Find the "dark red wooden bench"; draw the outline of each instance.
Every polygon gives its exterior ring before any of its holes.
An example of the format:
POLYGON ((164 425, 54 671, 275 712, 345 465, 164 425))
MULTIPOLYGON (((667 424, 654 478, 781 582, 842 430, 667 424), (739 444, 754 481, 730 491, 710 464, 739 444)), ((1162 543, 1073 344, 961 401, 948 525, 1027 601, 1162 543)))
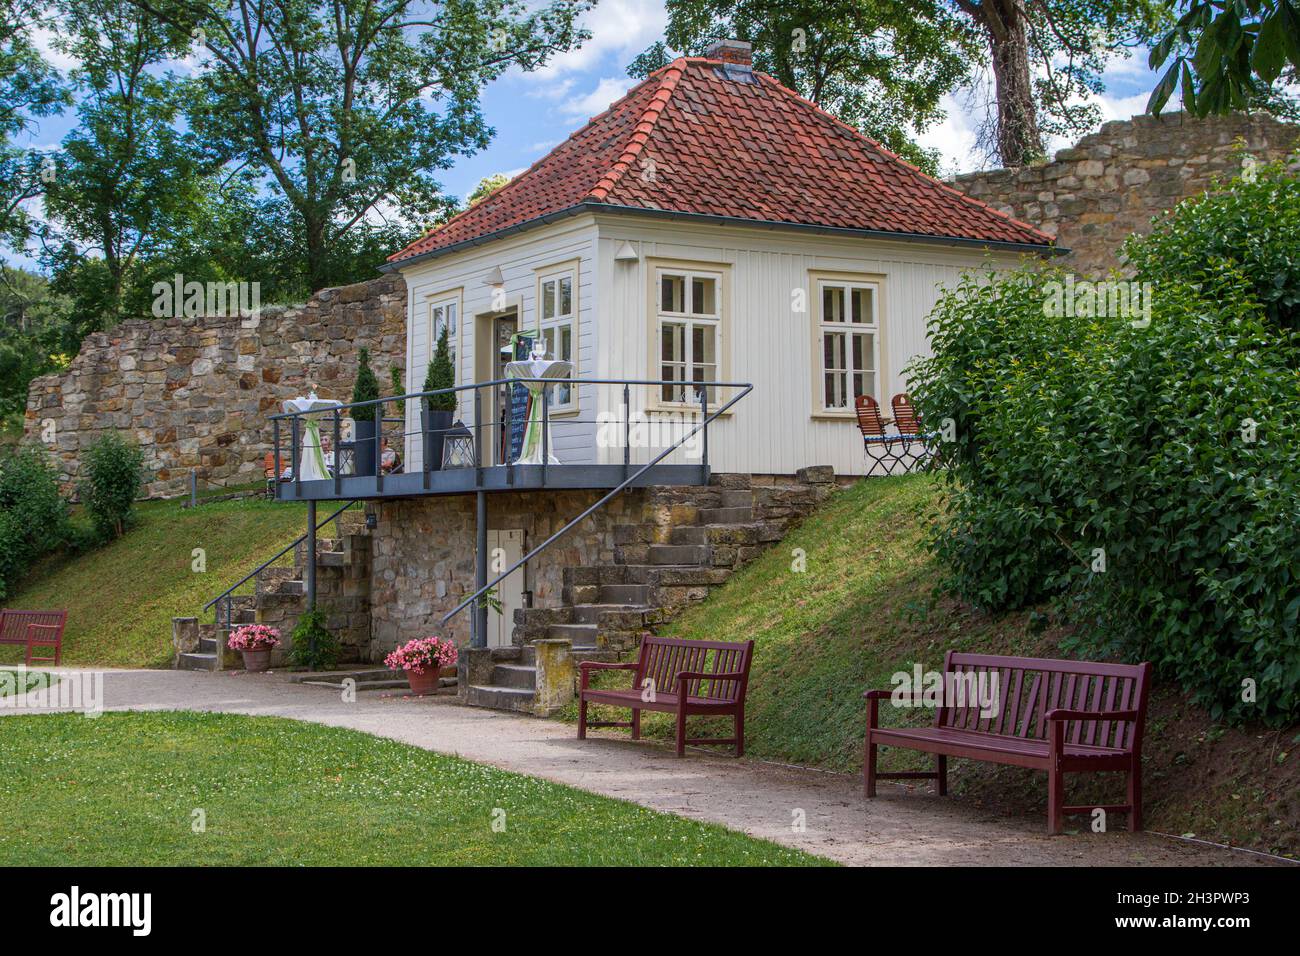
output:
POLYGON ((67 614, 66 610, 48 611, 5 609, 0 611, 0 644, 21 645, 26 647, 25 663, 28 667, 34 662, 59 664, 61 659, 61 642, 67 614), (36 647, 53 648, 54 657, 35 657, 32 653, 36 647))
POLYGON ((684 756, 685 744, 734 744, 737 758, 744 754, 744 706, 754 641, 728 642, 679 640, 647 635, 642 640, 637 662, 607 663, 584 661, 580 664, 579 718, 578 739, 585 739, 587 727, 630 727, 633 739, 640 738, 640 714, 642 710, 676 713, 676 755, 684 756), (734 738, 686 738, 686 718, 693 715, 734 717, 734 738), (589 686, 590 673, 600 670, 631 670, 635 672, 631 689, 596 689, 589 686), (628 722, 587 722, 588 703, 595 703, 631 708, 633 718, 628 722))
POLYGON ((1115 771, 1127 774, 1127 803, 1099 807, 1107 812, 1126 812, 1130 831, 1142 830, 1141 785, 1141 747, 1152 664, 1131 665, 948 652, 944 672, 967 681, 963 675, 997 674, 999 705, 995 716, 981 717, 979 705, 967 697, 968 706, 940 706, 932 728, 880 728, 878 701, 891 699, 893 690, 872 690, 864 693, 868 703, 864 769, 866 797, 876 796, 876 779, 936 779, 939 795, 947 794, 947 757, 954 756, 1031 768, 1048 772, 1048 833, 1059 834, 1065 814, 1091 814, 1098 806, 1065 806, 1064 773, 1115 771), (877 772, 878 746, 901 747, 936 754, 936 772, 877 772))

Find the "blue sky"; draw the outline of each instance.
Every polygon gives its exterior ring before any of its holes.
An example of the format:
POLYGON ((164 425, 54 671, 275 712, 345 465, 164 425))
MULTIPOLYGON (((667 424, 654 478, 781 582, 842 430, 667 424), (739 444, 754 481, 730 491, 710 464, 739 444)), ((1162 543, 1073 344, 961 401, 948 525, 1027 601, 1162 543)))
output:
MULTIPOLYGON (((667 21, 662 0, 600 0, 595 9, 586 13, 585 24, 593 36, 582 48, 560 56, 543 70, 528 74, 513 70, 485 89, 482 100, 483 114, 496 133, 489 147, 475 156, 464 158, 441 176, 445 189, 463 199, 482 178, 497 173, 515 174, 526 168, 624 92, 634 82, 625 75, 628 62, 662 36, 667 21)), ((981 119, 966 97, 951 97, 946 101, 947 119, 918 136, 922 145, 940 150, 944 175, 986 167, 976 147, 976 130, 981 119)), ((1145 51, 1137 51, 1129 58, 1114 58, 1106 74, 1106 93, 1096 98, 1104 120, 1124 119, 1141 112, 1156 78, 1146 65, 1145 51)), ((26 139, 26 145, 53 148, 76 121, 72 112, 41 121, 26 139)), ((50 61, 64 70, 74 65, 51 47, 47 36, 38 38, 50 61)), ((1069 144, 1062 141, 1049 144, 1054 150, 1069 144)))

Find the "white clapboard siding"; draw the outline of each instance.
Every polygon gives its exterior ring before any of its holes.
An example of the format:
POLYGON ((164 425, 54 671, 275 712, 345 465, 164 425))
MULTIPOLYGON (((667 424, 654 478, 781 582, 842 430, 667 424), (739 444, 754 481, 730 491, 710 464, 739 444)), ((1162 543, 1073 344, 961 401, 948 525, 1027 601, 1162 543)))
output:
MULTIPOLYGON (((459 288, 462 298, 457 383, 474 380, 475 316, 491 312, 492 288, 483 281, 495 266, 502 270, 506 304, 518 308, 521 329, 537 325, 536 279, 539 268, 579 259, 577 373, 582 378, 658 379, 660 372, 650 361, 650 258, 728 267, 730 279, 720 377, 754 384, 754 391, 727 416, 710 426, 710 463, 714 470, 783 475, 809 465, 832 465, 838 474, 864 474, 862 443, 853 420, 831 420, 813 415, 815 290, 809 272, 833 272, 882 278, 882 376, 878 396, 886 410, 891 396, 906 389, 905 365, 915 356, 928 354, 926 321, 944 288, 956 284, 965 270, 1014 267, 1020 256, 944 245, 833 237, 804 232, 721 226, 627 216, 586 214, 404 268, 408 291, 408 388, 421 386, 430 355, 428 303, 431 297, 459 288), (634 262, 615 262, 614 255, 628 241, 640 257, 634 262), (794 312, 794 290, 803 291, 807 311, 794 312)), ((551 442, 563 462, 623 462, 623 388, 616 386, 582 387, 577 420, 555 419, 551 442)), ((681 430, 639 430, 631 461, 644 463, 673 440, 681 430)), ((630 389, 633 417, 644 418, 650 387, 630 389)), ((668 462, 698 461, 699 437, 689 449, 675 452, 668 462)), ((408 436, 407 459, 413 469, 421 467, 419 442, 408 436)), ((469 423, 473 413, 468 398, 458 414, 469 423)), ((668 419, 651 414, 648 420, 659 425, 668 419)))
MULTIPOLYGON (((595 228, 591 216, 571 218, 491 243, 417 263, 401 270, 408 289, 408 336, 406 382, 409 391, 421 389, 431 355, 428 303, 458 289, 461 303, 457 357, 457 385, 465 385, 475 381, 475 318, 492 312, 493 288, 484 281, 494 268, 501 268, 505 304, 518 310, 520 329, 535 327, 538 319, 537 270, 578 260, 576 366, 579 377, 591 377, 596 357, 594 318, 596 295, 594 279, 595 228)), ((593 461, 595 456, 595 395, 589 387, 580 390, 578 415, 554 419, 550 436, 557 454, 563 461, 593 461)), ((408 435, 406 459, 411 470, 423 468, 419 435, 408 435)), ((471 425, 473 421, 472 392, 464 392, 457 417, 471 425)), ((408 411, 408 421, 419 421, 414 401, 408 411)), ((483 402, 489 399, 484 389, 483 402)))

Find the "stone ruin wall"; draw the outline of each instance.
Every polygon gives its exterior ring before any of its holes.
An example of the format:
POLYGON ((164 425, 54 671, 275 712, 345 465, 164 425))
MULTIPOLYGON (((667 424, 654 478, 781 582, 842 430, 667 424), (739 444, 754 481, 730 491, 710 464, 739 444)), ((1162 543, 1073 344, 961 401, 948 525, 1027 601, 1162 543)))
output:
POLYGON ((1261 114, 1198 119, 1174 112, 1158 118, 1147 116, 1105 123, 1097 133, 1085 137, 1073 147, 1059 151, 1051 163, 959 175, 951 184, 957 189, 1056 237, 1060 245, 1072 251, 1059 262, 1082 276, 1101 277, 1122 266, 1118 254, 1121 243, 1129 234, 1149 232, 1151 219, 1185 198, 1205 192, 1215 181, 1239 176, 1245 154, 1262 164, 1289 156, 1300 146, 1300 128, 1261 114))
POLYGON ((111 331, 91 334, 65 373, 38 378, 30 385, 24 439, 51 448, 71 492, 79 475, 82 455, 104 432, 114 430, 134 436, 144 453, 147 478, 143 491, 151 497, 185 494, 192 468, 201 488, 243 484, 262 477, 265 453, 273 449, 273 427, 267 416, 281 410, 283 400, 305 394, 314 386, 321 397, 350 401, 360 346, 371 348, 372 367, 386 394, 391 363, 404 367, 406 304, 404 282, 399 276, 388 277, 319 292, 303 305, 263 308, 257 318, 211 317, 127 320, 111 331))

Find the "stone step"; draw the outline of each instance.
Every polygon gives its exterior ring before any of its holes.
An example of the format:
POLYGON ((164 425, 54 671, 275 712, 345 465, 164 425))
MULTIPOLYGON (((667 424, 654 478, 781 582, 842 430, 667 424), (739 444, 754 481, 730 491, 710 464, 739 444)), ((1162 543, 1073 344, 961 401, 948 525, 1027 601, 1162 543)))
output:
POLYGON ((576 646, 594 646, 596 642, 597 627, 596 623, 582 623, 580 624, 551 624, 547 630, 547 637, 555 639, 568 639, 576 646))
POLYGON ((301 596, 306 594, 306 588, 305 581, 298 579, 290 579, 279 582, 273 592, 279 594, 301 596))
POLYGON ((217 639, 214 637, 208 637, 200 636, 198 651, 207 654, 215 654, 217 649, 217 639))
POLYGON ((639 613, 649 610, 648 606, 628 604, 611 603, 607 604, 584 604, 572 606, 574 624, 597 624, 601 614, 606 612, 627 613, 639 613))
POLYGON ((754 500, 754 493, 747 489, 725 489, 720 492, 720 504, 722 508, 752 508, 754 500))
POLYGON ((404 679, 403 675, 386 668, 362 667, 346 670, 302 672, 290 675, 288 679, 290 683, 299 683, 328 681, 341 684, 344 679, 350 678, 359 684, 373 682, 404 679))
POLYGON ((532 713, 535 694, 533 689, 470 685, 467 690, 464 702, 470 706, 517 712, 532 713))
POLYGON ((240 610, 232 616, 234 625, 251 624, 256 623, 257 618, 255 609, 250 608, 240 610))
POLYGON ((671 529, 669 536, 669 542, 673 545, 694 545, 698 546, 707 545, 709 541, 707 526, 678 526, 671 529))
POLYGON ((514 688, 535 690, 537 672, 535 666, 529 666, 510 664, 498 664, 493 667, 491 678, 492 686, 500 688, 514 688))
POLYGON ((617 603, 644 604, 648 602, 648 587, 644 584, 618 584, 614 585, 604 584, 599 587, 598 596, 599 603, 617 603))
POLYGON ((217 654, 213 653, 183 653, 179 655, 177 669, 186 670, 199 670, 214 671, 219 669, 217 654))
POLYGON ((709 548, 704 545, 651 545, 648 550, 648 560, 650 564, 658 566, 666 565, 670 566, 687 565, 708 565, 710 561, 710 555, 709 548))
POLYGON ((701 524, 744 524, 754 522, 752 507, 721 507, 717 508, 700 509, 698 517, 701 524))

